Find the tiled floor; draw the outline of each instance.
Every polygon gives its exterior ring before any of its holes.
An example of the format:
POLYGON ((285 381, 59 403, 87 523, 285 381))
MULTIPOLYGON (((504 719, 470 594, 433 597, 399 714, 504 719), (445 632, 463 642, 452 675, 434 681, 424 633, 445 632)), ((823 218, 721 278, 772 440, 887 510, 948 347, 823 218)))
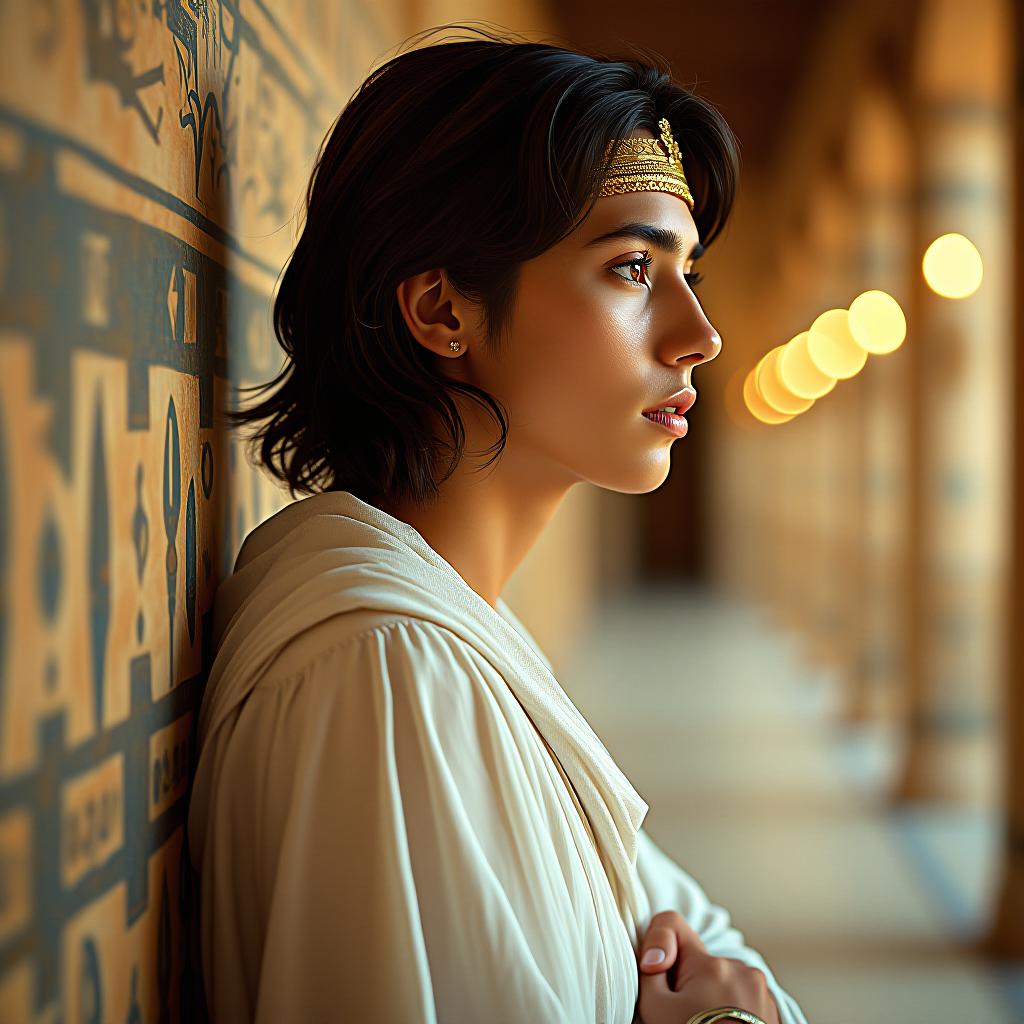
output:
POLYGON ((849 734, 833 724, 835 689, 828 677, 811 675, 797 656, 795 640, 772 630, 761 612, 700 592, 660 586, 607 604, 560 681, 650 806, 645 826, 656 841, 703 885, 711 898, 729 908, 736 924, 801 1004, 811 1024, 860 1024, 885 1021, 907 1024, 1024 1024, 1024 970, 997 970, 971 952, 967 945, 983 928, 992 894, 996 823, 965 810, 889 812, 876 795, 892 755, 878 730, 849 734))

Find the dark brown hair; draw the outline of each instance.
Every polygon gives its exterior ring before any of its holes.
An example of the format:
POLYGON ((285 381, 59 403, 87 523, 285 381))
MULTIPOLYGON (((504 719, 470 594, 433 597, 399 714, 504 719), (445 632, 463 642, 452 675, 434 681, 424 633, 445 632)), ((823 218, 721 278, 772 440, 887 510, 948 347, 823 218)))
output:
POLYGON ((496 352, 501 350, 514 306, 519 266, 566 238, 589 214, 608 166, 602 159, 607 142, 646 127, 657 136, 661 116, 669 120, 696 200, 694 219, 705 247, 719 234, 732 207, 738 178, 738 144, 726 122, 711 104, 674 82, 663 58, 643 52, 627 57, 600 56, 460 25, 440 26, 412 40, 453 28, 477 36, 408 49, 373 71, 351 97, 319 149, 307 191, 304 228, 283 273, 273 309, 274 332, 289 358, 276 378, 251 390, 277 389, 253 407, 228 412, 229 424, 263 423, 249 439, 265 468, 295 494, 344 489, 371 503, 428 503, 464 456, 466 430, 451 394, 461 392, 493 414, 500 433, 488 465, 500 456, 507 439, 506 413, 489 393, 440 373, 437 357, 415 341, 401 315, 395 291, 402 279, 441 267, 456 290, 482 306, 481 341, 496 352), (449 462, 439 481, 436 470, 442 454, 449 462))

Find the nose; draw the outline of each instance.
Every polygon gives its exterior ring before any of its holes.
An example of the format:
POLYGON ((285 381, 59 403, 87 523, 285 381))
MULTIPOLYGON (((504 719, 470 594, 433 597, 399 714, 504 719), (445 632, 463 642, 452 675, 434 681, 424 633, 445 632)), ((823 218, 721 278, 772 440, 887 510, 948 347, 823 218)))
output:
POLYGON ((722 341, 720 336, 711 324, 707 321, 707 331, 703 338, 697 351, 702 355, 702 362, 709 362, 714 359, 720 354, 722 347, 722 341))
POLYGON ((709 362, 718 356, 722 348, 722 341, 720 336, 699 307, 696 319, 692 317, 665 343, 668 349, 664 354, 669 362, 679 363, 685 360, 694 360, 693 365, 709 362))

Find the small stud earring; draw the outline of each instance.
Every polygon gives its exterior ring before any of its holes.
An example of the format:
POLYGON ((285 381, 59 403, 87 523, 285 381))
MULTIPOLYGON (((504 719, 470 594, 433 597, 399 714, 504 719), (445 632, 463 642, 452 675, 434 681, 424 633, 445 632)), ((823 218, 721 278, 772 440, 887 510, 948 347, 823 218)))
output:
POLYGON ((461 347, 461 342, 456 338, 452 338, 449 343, 449 346, 452 351, 458 351, 461 347))

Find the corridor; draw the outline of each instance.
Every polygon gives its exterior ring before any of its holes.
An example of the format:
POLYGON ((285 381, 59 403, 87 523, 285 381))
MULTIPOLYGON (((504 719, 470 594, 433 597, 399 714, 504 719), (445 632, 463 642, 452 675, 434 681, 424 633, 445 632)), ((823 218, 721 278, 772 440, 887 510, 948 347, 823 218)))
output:
POLYGON ((1024 971, 993 968, 969 948, 988 911, 996 851, 996 825, 971 810, 887 810, 880 795, 893 757, 885 736, 868 729, 856 732, 834 725, 834 681, 802 666, 796 641, 773 628, 763 611, 695 590, 654 586, 604 603, 560 681, 651 808, 644 825, 659 844, 702 884, 711 899, 728 907, 736 924, 801 1004, 811 1024, 854 1024, 882 1020, 911 1024, 1020 1024, 1024 1019, 1024 971))

